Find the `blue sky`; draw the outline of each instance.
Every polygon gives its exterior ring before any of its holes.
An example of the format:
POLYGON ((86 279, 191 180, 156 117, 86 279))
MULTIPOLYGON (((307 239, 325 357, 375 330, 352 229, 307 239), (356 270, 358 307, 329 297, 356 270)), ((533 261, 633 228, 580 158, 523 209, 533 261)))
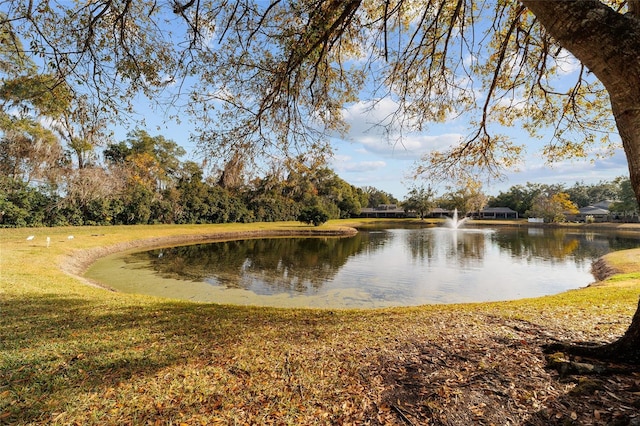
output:
MULTIPOLYGON (((424 137, 424 143, 403 152, 403 147, 391 147, 383 139, 374 143, 354 138, 353 142, 339 141, 336 145, 336 156, 330 164, 337 174, 351 184, 357 186, 372 186, 390 193, 402 201, 410 186, 421 181, 415 181, 406 176, 416 160, 420 160, 421 154, 430 151, 429 142, 437 145, 457 135, 445 131, 439 133, 434 132, 424 137)), ((506 172, 503 180, 490 182, 484 185, 484 192, 490 195, 496 195, 512 186, 529 182, 548 184, 563 183, 571 187, 576 181, 588 184, 596 183, 602 180, 611 180, 619 176, 628 176, 627 162, 623 151, 619 148, 612 157, 593 161, 579 160, 548 165, 540 156, 535 141, 528 148, 527 160, 518 171, 506 172)), ((529 138, 525 131, 522 138, 529 138)), ((442 187, 438 193, 445 192, 442 187)))

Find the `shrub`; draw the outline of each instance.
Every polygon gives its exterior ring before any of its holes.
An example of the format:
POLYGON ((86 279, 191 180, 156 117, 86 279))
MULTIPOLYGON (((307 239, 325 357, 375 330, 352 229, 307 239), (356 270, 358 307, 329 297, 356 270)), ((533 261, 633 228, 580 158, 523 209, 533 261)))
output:
POLYGON ((298 216, 298 221, 308 224, 312 224, 315 226, 319 226, 327 221, 329 218, 328 214, 321 209, 320 207, 316 206, 311 206, 303 209, 298 216))

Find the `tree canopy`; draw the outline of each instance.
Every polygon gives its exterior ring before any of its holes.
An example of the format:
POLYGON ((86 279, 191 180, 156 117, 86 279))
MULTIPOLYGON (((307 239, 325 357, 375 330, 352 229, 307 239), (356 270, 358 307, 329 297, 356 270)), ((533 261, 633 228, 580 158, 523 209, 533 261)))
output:
MULTIPOLYGON (((6 54, 35 57, 47 72, 104 106, 119 112, 140 91, 192 114, 198 124, 195 136, 220 161, 228 161, 240 152, 248 159, 301 153, 323 155, 331 151, 330 137, 346 130, 344 106, 360 101, 372 109, 383 99, 391 99, 396 110, 379 125, 386 129, 390 143, 402 143, 403 132, 423 131, 432 123, 471 113, 468 136, 456 145, 432 153, 418 173, 460 176, 482 170, 499 175, 503 167, 517 167, 525 145, 500 134, 500 125, 518 123, 533 134, 552 125, 553 135, 543 152, 550 160, 588 156, 597 140, 608 142, 608 131, 614 128, 604 87, 552 37, 524 2, 428 1, 301 1, 227 1, 169 2, 119 0, 64 5, 47 2, 3 1, 4 31, 24 44, 11 45, 6 54), (565 76, 568 69, 578 68, 569 81, 565 76)), ((610 5, 621 10, 622 1, 610 1, 610 5)))

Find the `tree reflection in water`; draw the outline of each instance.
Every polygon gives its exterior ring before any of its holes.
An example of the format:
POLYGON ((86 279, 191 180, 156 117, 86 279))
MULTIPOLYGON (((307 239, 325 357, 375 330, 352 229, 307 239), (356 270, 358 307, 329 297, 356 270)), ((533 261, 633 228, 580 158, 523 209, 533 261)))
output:
POLYGON ((590 264, 593 260, 609 252, 636 247, 638 243, 636 238, 625 237, 619 234, 605 232, 601 233, 573 231, 569 229, 557 228, 548 229, 538 228, 521 228, 510 231, 491 234, 492 238, 502 250, 508 251, 516 261, 531 261, 536 258, 540 258, 550 262, 561 262, 570 257, 580 264, 587 262, 590 264))
POLYGON ((445 228, 427 229, 423 232, 412 232, 405 235, 407 245, 413 259, 428 264, 439 264, 444 259, 453 267, 480 267, 485 254, 486 234, 494 232, 490 230, 445 228))
POLYGON ((135 262, 145 260, 150 262, 152 268, 166 278, 185 279, 196 281, 204 281, 225 286, 229 288, 242 288, 260 294, 271 294, 285 292, 312 294, 321 288, 323 284, 332 279, 350 257, 364 250, 377 250, 384 244, 384 238, 377 238, 366 233, 359 233, 352 237, 345 238, 327 237, 299 238, 269 238, 222 242, 173 247, 132 254, 130 259, 135 262))

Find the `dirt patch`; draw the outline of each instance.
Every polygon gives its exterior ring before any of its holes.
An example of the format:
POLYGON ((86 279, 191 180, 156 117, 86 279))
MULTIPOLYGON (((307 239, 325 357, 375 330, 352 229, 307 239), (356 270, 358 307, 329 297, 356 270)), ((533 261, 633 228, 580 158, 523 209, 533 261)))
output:
MULTIPOLYGON (((615 366, 606 373, 562 376, 555 370, 547 368, 547 358, 540 347, 557 339, 548 330, 528 322, 470 314, 467 318, 452 318, 442 323, 442 333, 402 343, 393 352, 379 355, 377 363, 363 370, 362 374, 378 393, 377 424, 436 425, 620 425, 640 425, 640 371, 637 366, 615 366)), ((554 334, 571 341, 571 333, 553 330, 554 334)))

